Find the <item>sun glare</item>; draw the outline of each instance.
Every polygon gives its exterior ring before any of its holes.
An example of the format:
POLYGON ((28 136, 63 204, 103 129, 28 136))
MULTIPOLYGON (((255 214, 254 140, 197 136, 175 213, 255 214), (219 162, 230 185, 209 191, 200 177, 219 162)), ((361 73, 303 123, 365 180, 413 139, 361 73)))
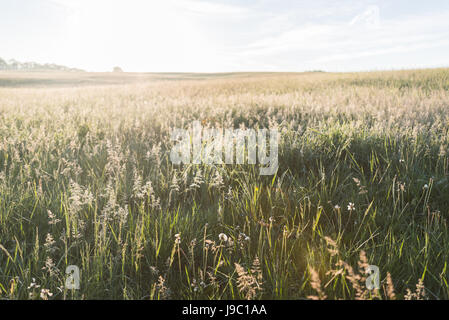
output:
POLYGON ((95 70, 107 70, 116 65, 120 65, 127 71, 149 70, 154 71, 206 71, 212 64, 207 62, 211 56, 201 31, 195 27, 194 20, 188 13, 177 8, 170 2, 140 1, 134 0, 132 5, 123 2, 102 0, 93 2, 82 2, 77 6, 73 6, 69 8, 70 13, 67 22, 67 36, 64 40, 64 47, 75 63, 95 70))

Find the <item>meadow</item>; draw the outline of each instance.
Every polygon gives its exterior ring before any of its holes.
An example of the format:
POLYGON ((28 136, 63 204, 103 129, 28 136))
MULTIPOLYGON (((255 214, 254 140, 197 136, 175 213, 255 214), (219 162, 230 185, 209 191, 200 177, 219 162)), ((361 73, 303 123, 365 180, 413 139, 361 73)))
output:
POLYGON ((448 269, 449 245, 449 69, 431 69, 359 73, 292 73, 180 74, 0 73, 0 299, 394 299, 449 299, 448 269), (170 160, 171 141, 170 133, 173 128, 188 128, 196 119, 209 128, 276 128, 280 133, 278 170, 274 176, 261 176, 257 165, 173 165, 170 160), (80 268, 80 290, 65 288, 66 268, 74 264, 80 268), (365 270, 368 265, 379 266, 380 289, 367 290, 365 270))

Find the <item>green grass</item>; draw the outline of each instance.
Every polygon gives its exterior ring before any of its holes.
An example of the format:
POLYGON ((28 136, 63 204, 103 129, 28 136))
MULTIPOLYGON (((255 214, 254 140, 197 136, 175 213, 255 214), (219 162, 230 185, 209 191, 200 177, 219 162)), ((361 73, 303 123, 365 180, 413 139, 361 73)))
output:
POLYGON ((55 76, 51 74, 37 76, 51 84, 31 85, 37 75, 20 74, 22 83, 12 86, 7 74, 2 74, 0 94, 0 297, 4 299, 40 299, 40 289, 49 289, 54 299, 301 299, 311 296, 332 299, 353 299, 357 297, 357 284, 362 286, 363 298, 389 299, 387 279, 390 273, 397 299, 405 298, 409 288, 413 293, 420 278, 424 285, 424 299, 449 299, 447 266, 449 253, 448 215, 449 211, 449 69, 435 69, 349 74, 263 74, 211 75, 167 80, 168 75, 143 80, 117 81, 114 75, 55 76), (187 128, 196 119, 215 127, 277 128, 281 132, 278 173, 274 176, 259 176, 258 166, 244 165, 172 165, 169 158, 171 146, 170 130, 176 127, 187 128), (364 264, 362 251, 366 253, 366 262, 380 267, 381 289, 377 292, 365 292, 363 270, 359 270, 358 263, 364 264), (64 290, 66 268, 75 264, 81 269, 81 290, 64 290), (80 84, 76 89, 60 83, 62 76, 80 84), (220 233, 227 234, 228 242, 220 241, 220 233), (39 288, 28 288, 34 279, 39 288), (346 209, 353 202, 356 210, 346 209), (351 277, 351 265, 356 274, 351 277))

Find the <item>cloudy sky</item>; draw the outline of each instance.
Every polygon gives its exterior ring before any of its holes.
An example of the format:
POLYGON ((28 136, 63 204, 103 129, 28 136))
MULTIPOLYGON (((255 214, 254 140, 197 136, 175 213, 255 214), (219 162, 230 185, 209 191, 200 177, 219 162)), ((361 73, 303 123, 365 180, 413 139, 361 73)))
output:
POLYGON ((325 70, 330 71, 376 70, 449 66, 449 0, 338 0, 136 0, 0 0, 0 57, 22 61, 51 62, 85 69, 89 71, 110 71, 115 64, 127 71, 172 72, 285 71, 325 70))

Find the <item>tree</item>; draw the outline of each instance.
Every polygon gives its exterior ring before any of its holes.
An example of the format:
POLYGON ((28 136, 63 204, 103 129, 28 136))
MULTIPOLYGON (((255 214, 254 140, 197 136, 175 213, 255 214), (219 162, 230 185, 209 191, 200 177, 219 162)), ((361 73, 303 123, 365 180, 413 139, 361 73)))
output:
POLYGON ((123 70, 119 67, 117 66, 113 68, 113 72, 123 72, 123 70))
POLYGON ((3 70, 7 68, 7 64, 6 61, 1 58, 0 59, 0 70, 3 70))

